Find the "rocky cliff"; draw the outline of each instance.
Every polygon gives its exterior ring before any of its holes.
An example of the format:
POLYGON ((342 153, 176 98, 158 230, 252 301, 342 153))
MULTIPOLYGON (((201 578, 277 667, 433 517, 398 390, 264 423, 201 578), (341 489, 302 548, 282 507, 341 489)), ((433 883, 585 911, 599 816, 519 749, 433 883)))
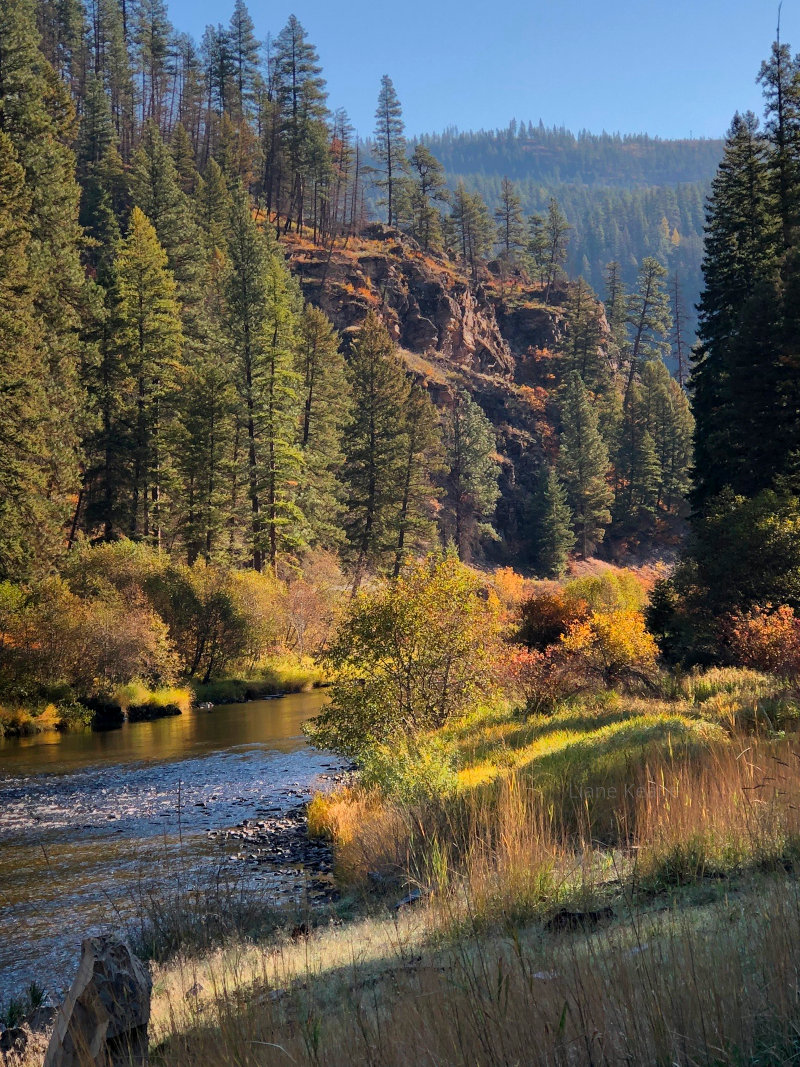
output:
POLYGON ((525 504, 544 457, 555 453, 551 391, 554 380, 554 354, 566 334, 562 292, 546 307, 538 290, 515 283, 505 287, 490 275, 480 284, 473 284, 449 256, 427 252, 395 230, 375 223, 343 247, 327 250, 298 239, 287 246, 290 265, 302 288, 305 299, 323 309, 347 341, 371 309, 379 313, 397 342, 409 369, 423 381, 438 406, 445 407, 457 388, 467 388, 495 426, 503 470, 497 522, 508 545, 516 545, 524 538, 525 504))

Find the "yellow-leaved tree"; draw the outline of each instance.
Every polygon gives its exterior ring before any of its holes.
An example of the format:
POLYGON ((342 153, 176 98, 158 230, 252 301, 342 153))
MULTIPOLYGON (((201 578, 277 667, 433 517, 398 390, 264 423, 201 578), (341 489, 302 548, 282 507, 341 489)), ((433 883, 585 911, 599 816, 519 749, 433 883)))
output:
POLYGON ((603 683, 610 687, 625 681, 635 679, 646 680, 656 665, 657 647, 653 636, 647 631, 643 614, 639 611, 623 608, 606 612, 596 612, 587 618, 574 624, 562 639, 564 650, 580 657, 583 667, 590 673, 600 677, 603 683))
POLYGON ((495 597, 485 598, 479 578, 453 555, 434 555, 410 564, 398 578, 354 598, 326 657, 334 679, 329 706, 308 726, 308 734, 316 745, 356 757, 378 744, 440 726, 491 688, 500 631, 499 604, 495 597))

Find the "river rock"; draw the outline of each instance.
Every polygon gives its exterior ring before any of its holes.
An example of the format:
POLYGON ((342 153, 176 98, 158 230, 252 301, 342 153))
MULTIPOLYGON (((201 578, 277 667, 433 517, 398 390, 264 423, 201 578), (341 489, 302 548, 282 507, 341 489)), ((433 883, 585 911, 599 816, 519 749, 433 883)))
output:
POLYGON ((28 1032, 23 1027, 15 1026, 14 1027, 4 1028, 0 1031, 0 1053, 14 1052, 20 1054, 24 1053, 28 1042, 28 1032))
POLYGON ((148 1062, 147 1026, 149 1021, 152 981, 145 965, 135 956, 126 942, 114 937, 96 937, 83 940, 80 966, 66 1001, 58 1015, 43 1067, 144 1067, 148 1062))

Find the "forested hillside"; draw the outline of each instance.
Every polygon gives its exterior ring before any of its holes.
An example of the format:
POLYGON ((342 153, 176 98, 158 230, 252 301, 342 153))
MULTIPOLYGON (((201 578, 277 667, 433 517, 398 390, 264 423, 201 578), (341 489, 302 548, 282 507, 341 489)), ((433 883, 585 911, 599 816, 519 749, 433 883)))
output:
POLYGON ((628 293, 621 264, 608 264, 606 310, 584 281, 569 282, 565 264, 574 234, 556 201, 526 220, 519 192, 507 179, 495 214, 461 183, 450 197, 441 164, 424 145, 406 145, 400 102, 388 75, 378 87, 374 155, 378 170, 366 168, 344 113, 331 110, 315 49, 293 16, 263 52, 243 0, 237 0, 228 27, 209 28, 198 50, 171 27, 160 4, 136 5, 131 19, 117 4, 59 7, 14 0, 3 8, 2 44, 4 284, 15 313, 5 319, 7 416, 0 569, 10 579, 42 574, 79 543, 130 538, 193 564, 201 560, 280 574, 315 547, 337 552, 357 587, 366 573, 399 568, 405 553, 452 541, 461 557, 515 559, 557 573, 574 544, 584 557, 609 537, 619 550, 660 533, 673 541, 687 476, 691 422, 685 396, 662 363, 672 336, 668 270, 646 256, 628 293), (365 182, 377 189, 390 229, 365 233, 365 182), (538 528, 550 509, 549 545, 538 528))

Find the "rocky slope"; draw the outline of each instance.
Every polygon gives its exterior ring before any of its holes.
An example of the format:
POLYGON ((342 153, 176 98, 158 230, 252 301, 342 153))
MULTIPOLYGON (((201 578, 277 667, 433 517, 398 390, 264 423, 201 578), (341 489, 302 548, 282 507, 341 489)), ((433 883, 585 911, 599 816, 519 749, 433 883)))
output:
POLYGON ((323 309, 347 341, 371 309, 379 313, 399 345, 409 369, 423 381, 438 406, 446 407, 456 388, 466 388, 481 406, 496 429, 503 470, 497 521, 508 547, 518 545, 523 536, 525 503, 544 457, 553 453, 554 441, 552 404, 553 354, 567 333, 560 292, 550 306, 543 305, 539 291, 516 284, 505 288, 490 275, 480 284, 474 286, 450 257, 425 251, 395 230, 375 223, 343 248, 325 250, 299 239, 287 246, 291 269, 299 281, 305 298, 323 309))

